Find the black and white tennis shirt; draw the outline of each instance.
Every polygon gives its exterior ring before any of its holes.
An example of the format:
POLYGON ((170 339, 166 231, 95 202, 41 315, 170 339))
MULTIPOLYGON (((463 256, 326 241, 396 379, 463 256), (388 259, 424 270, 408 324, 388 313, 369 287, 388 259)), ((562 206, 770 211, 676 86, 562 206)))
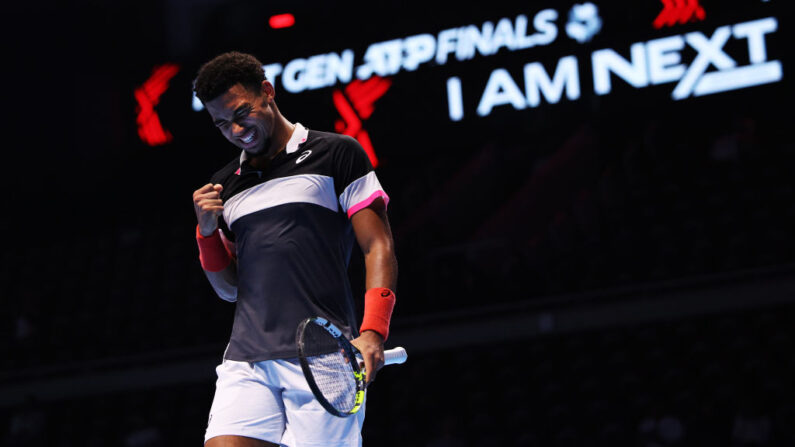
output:
POLYGON ((330 319, 350 338, 358 335, 354 303, 347 272, 354 237, 350 217, 379 198, 389 201, 366 154, 356 139, 339 134, 310 130, 297 123, 294 131, 284 150, 275 157, 265 171, 259 171, 250 165, 245 152, 211 177, 211 182, 222 184, 223 215, 218 224, 227 238, 236 243, 238 275, 237 301, 230 343, 224 355, 225 359, 252 362, 272 359, 296 357, 295 330, 300 321, 310 316, 322 316, 330 319))

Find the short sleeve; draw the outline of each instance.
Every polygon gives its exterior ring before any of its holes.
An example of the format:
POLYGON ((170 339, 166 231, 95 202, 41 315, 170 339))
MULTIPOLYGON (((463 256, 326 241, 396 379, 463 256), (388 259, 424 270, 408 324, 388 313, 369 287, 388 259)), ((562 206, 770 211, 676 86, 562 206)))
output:
POLYGON ((385 205, 388 204, 389 198, 380 183, 365 151, 356 140, 348 136, 343 136, 334 156, 335 180, 335 187, 342 210, 346 213, 349 218, 362 209, 367 207, 374 201, 379 198, 383 199, 385 205))

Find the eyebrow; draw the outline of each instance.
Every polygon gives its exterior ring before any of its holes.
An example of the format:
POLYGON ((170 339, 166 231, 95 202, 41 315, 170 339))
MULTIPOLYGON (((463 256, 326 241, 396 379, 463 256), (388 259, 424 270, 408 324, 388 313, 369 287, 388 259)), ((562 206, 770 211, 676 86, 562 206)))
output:
MULTIPOLYGON (((251 108, 251 104, 247 102, 245 102, 236 108, 234 112, 233 111, 233 116, 237 116, 239 113, 247 108, 251 108)), ((227 122, 227 120, 218 118, 220 119, 218 119, 214 120, 214 124, 217 126, 221 125, 227 122)))

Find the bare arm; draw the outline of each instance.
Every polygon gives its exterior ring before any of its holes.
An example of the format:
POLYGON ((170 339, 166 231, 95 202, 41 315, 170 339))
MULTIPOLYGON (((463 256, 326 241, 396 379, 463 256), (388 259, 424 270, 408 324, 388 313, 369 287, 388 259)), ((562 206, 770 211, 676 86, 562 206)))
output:
MULTIPOLYGON (((364 255, 366 274, 365 283, 367 290, 378 287, 383 287, 395 290, 397 281, 398 267, 394 249, 394 244, 386 212, 386 207, 382 199, 377 199, 370 206, 359 211, 353 215, 351 219, 356 237, 364 255)), ((384 341, 382 336, 374 331, 364 331, 359 337, 351 342, 361 351, 365 364, 368 383, 374 380, 376 372, 384 364, 384 341)))
POLYGON ((369 289, 376 287, 384 287, 395 290, 397 281, 398 267, 394 249, 394 244, 383 200, 378 198, 371 206, 363 209, 352 216, 352 223, 356 237, 364 255, 366 272, 365 287, 369 289))

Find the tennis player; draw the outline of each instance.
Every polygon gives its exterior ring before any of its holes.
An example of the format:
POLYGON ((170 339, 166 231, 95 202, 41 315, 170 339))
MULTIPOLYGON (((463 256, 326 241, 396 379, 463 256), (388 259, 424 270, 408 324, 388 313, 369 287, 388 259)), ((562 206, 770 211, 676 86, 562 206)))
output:
POLYGON ((366 154, 355 138, 316 130, 288 121, 276 106, 274 86, 266 79, 261 62, 249 54, 230 52, 219 55, 200 68, 193 88, 221 134, 239 150, 233 159, 192 195, 198 223, 196 233, 201 267, 220 298, 237 304, 230 339, 217 372, 218 377, 205 438, 206 447, 239 446, 360 446, 364 410, 346 419, 333 416, 321 407, 309 389, 298 362, 295 335, 298 324, 306 317, 323 316, 336 324, 362 353, 369 384, 384 361, 384 346, 395 301, 397 266, 386 209, 389 200, 366 154), (363 320, 358 324, 347 269, 354 238, 364 253, 366 276, 363 320))

